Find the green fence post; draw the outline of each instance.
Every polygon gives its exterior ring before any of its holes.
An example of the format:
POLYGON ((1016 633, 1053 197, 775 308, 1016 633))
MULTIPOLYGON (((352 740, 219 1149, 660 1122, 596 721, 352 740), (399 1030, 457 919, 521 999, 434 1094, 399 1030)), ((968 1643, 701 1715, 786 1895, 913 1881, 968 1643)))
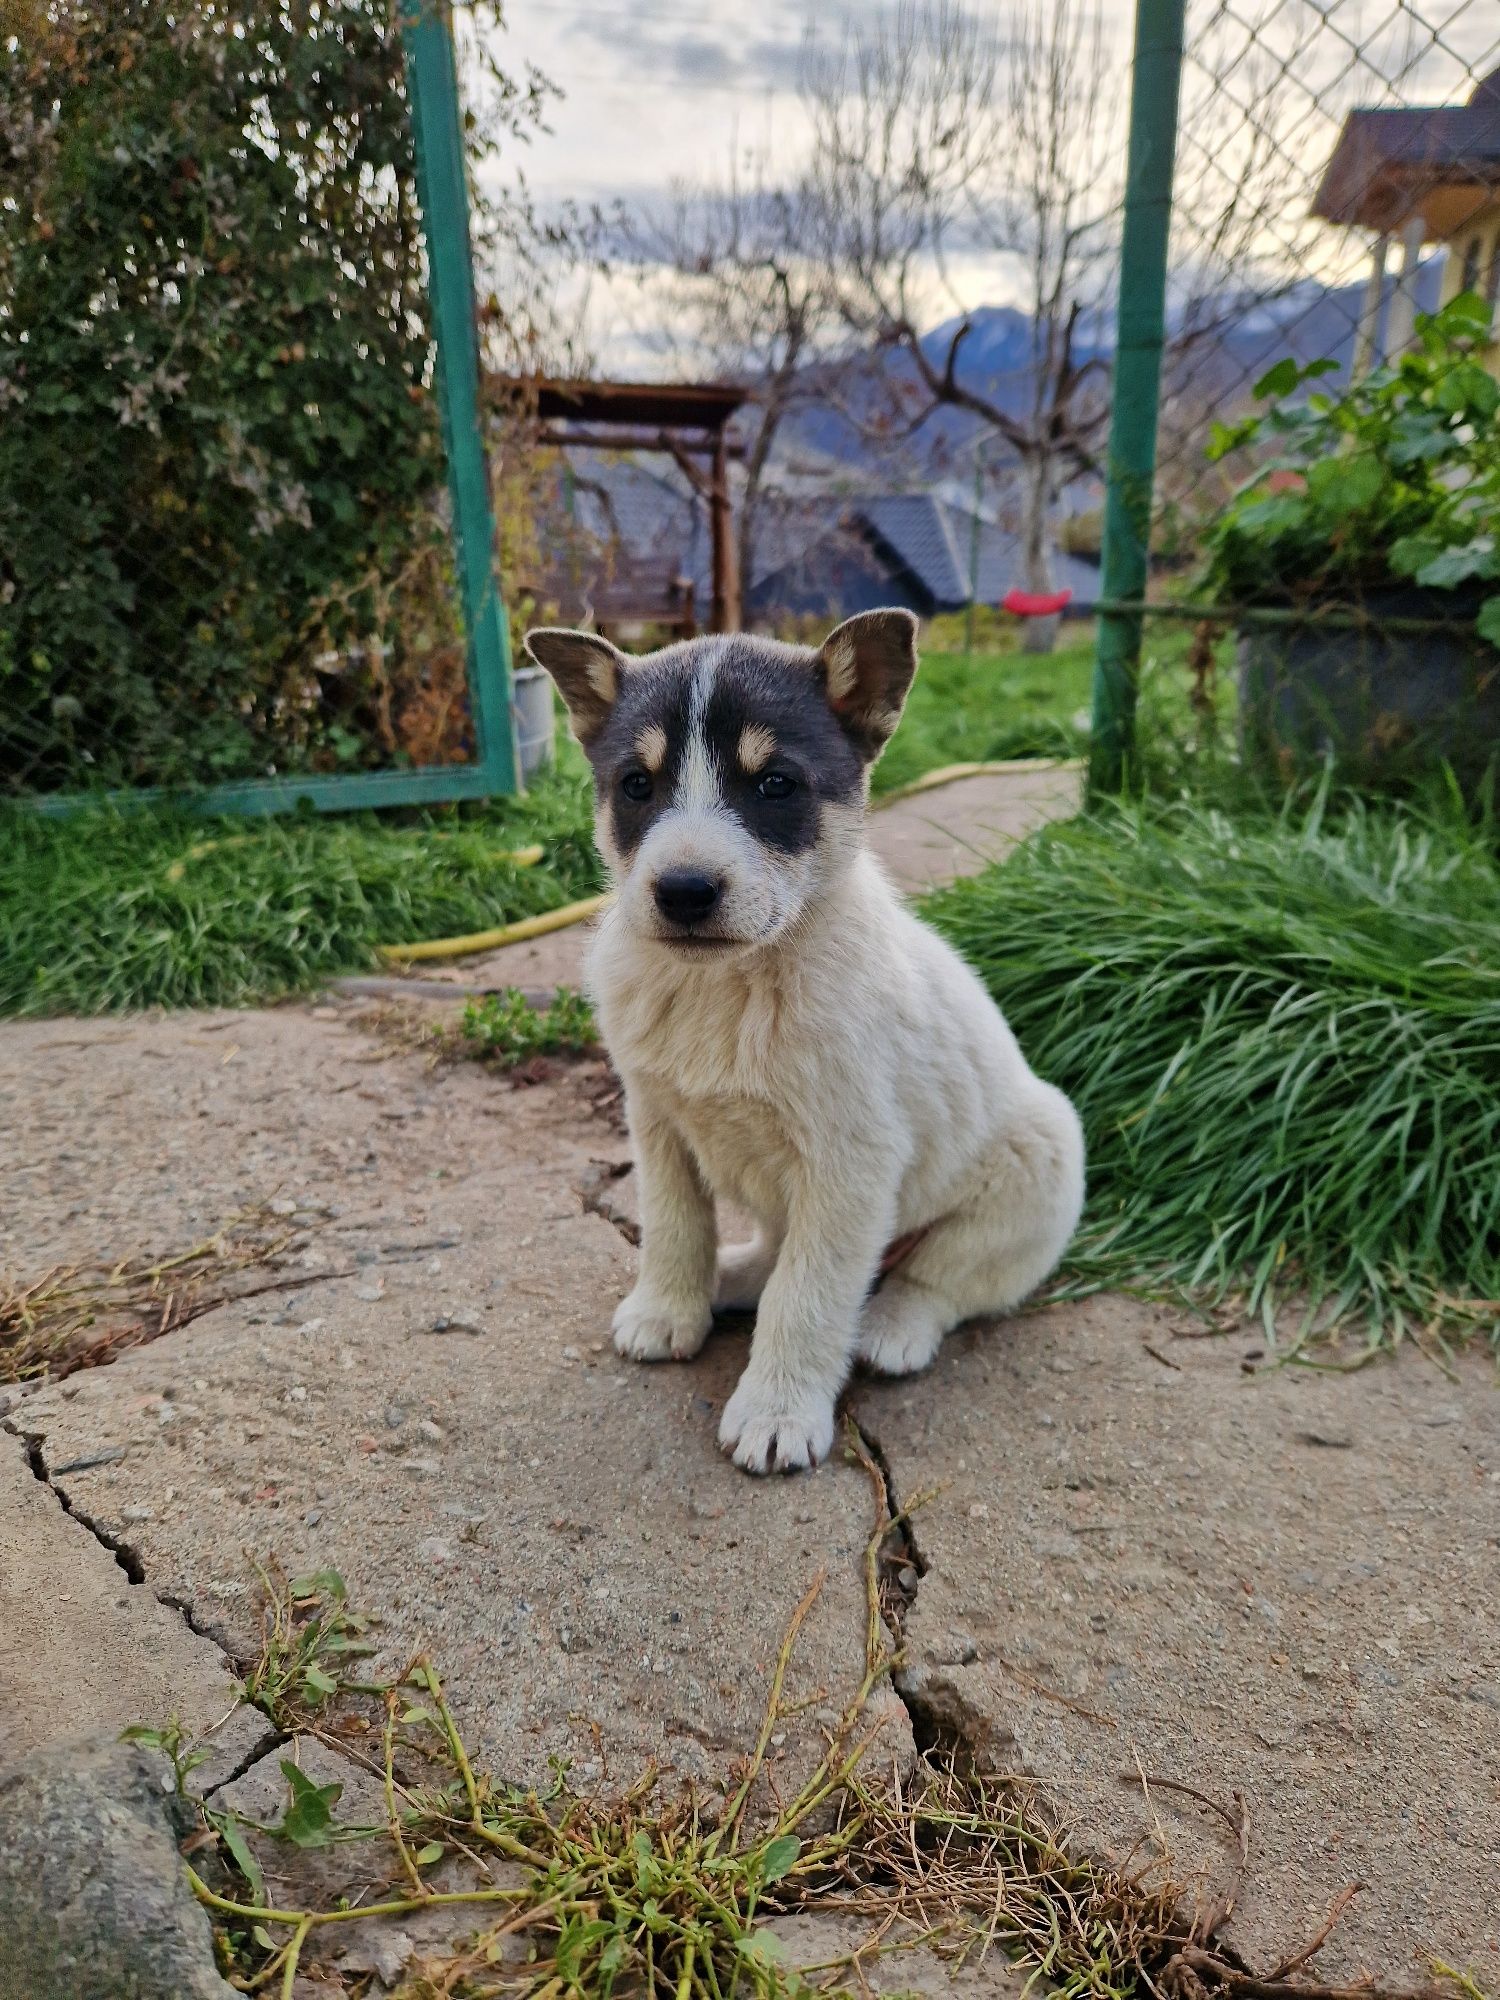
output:
POLYGON ((479 363, 462 127, 454 49, 447 8, 440 0, 402 0, 402 21, 418 183, 427 247, 430 298, 437 355, 437 379, 455 525, 467 639, 469 683, 480 764, 495 793, 514 793, 521 787, 512 723, 508 624, 498 582, 494 518, 479 407, 479 363))
MULTIPOLYGON (((1106 606, 1140 602, 1146 593, 1156 448, 1185 0, 1137 0, 1125 202, 1122 234, 1103 539, 1101 598, 1106 606)), ((1119 790, 1133 751, 1142 623, 1140 612, 1106 609, 1100 616, 1095 668, 1089 785, 1091 792, 1119 790)))

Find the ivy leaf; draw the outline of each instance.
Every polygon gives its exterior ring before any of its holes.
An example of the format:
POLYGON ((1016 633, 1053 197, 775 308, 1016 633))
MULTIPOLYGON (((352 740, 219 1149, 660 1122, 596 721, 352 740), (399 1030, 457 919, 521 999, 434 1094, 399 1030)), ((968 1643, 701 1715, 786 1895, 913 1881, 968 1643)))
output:
POLYGON ((1470 415, 1481 420, 1492 415, 1500 403, 1500 384, 1482 367, 1470 360, 1446 370, 1436 386, 1435 397, 1439 407, 1451 413, 1470 415))
POLYGON ((1259 537, 1270 538, 1303 525, 1307 512, 1307 503, 1301 495, 1293 493, 1273 495, 1244 507, 1235 518, 1234 525, 1259 537))
POLYGON ((1309 467, 1307 474, 1308 489, 1322 515, 1338 519, 1368 507, 1380 493, 1386 476, 1380 461, 1371 452, 1353 456, 1326 459, 1309 467))
POLYGON ((1391 544, 1388 557, 1391 567, 1398 575, 1415 576, 1419 570, 1432 561, 1441 553, 1442 544, 1428 536, 1410 535, 1399 538, 1391 544))
POLYGON ((331 1844, 335 1836, 331 1810, 341 1795, 343 1787, 337 1782, 320 1787, 289 1759, 282 1759, 279 1765, 292 1794, 292 1800, 274 1833, 301 1848, 317 1848, 331 1844))

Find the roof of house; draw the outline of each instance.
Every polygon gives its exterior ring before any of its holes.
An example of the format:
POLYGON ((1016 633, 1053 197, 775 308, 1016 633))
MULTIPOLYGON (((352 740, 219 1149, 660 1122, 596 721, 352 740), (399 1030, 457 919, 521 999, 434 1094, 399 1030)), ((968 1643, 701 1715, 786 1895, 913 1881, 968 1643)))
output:
MULTIPOLYGON (((937 493, 806 493, 763 508, 757 531, 754 575, 744 580, 746 602, 753 609, 840 612, 879 602, 902 602, 926 616, 968 603, 977 516, 950 496, 937 493)), ((618 547, 621 562, 646 569, 672 563, 707 598, 711 557, 704 505, 669 465, 585 452, 571 458, 573 517, 594 543, 618 547)), ((987 512, 977 518, 977 599, 994 604, 1025 578, 1019 538, 987 512)), ((1080 607, 1094 603, 1100 586, 1097 566, 1054 547, 1049 560, 1056 587, 1071 589, 1080 607)))
POLYGON ((1466 105, 1362 108, 1349 112, 1312 204, 1312 215, 1339 224, 1364 226, 1386 232, 1419 214, 1427 221, 1429 235, 1444 236, 1460 225, 1500 184, 1500 72, 1499 68, 1478 82, 1466 105))

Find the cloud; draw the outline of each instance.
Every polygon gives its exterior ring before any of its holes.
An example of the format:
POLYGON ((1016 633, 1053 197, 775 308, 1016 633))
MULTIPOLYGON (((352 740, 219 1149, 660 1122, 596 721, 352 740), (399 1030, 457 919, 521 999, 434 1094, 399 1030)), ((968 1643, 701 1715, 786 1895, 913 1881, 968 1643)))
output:
POLYGON ((570 24, 574 32, 608 53, 624 81, 632 74, 646 74, 690 88, 728 89, 752 94, 767 89, 796 89, 800 79, 805 34, 799 25, 783 35, 764 35, 750 41, 733 21, 716 22, 709 16, 680 33, 644 14, 629 20, 622 12, 608 14, 581 6, 570 24))

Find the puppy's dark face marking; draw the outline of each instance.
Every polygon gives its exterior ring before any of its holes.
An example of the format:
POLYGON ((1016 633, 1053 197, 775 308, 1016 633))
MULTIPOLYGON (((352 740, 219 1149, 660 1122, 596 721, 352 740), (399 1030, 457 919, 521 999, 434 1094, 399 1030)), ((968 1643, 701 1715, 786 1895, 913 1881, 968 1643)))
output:
POLYGON ((762 641, 694 642, 647 659, 625 671, 611 715, 588 747, 601 809, 608 814, 614 845, 628 859, 664 813, 690 805, 681 794, 686 765, 707 766, 695 772, 698 810, 711 809, 702 778, 711 774, 716 809, 732 815, 759 844, 775 854, 803 854, 818 841, 824 805, 856 806, 863 794, 863 765, 858 751, 828 704, 813 652, 762 641))
POLYGON ((594 773, 600 842, 619 884, 620 913, 635 930, 681 950, 762 944, 784 930, 811 896, 829 885, 857 851, 867 769, 893 728, 915 663, 914 622, 906 613, 867 614, 841 627, 819 651, 744 636, 689 641, 633 661, 592 635, 539 631, 527 645, 559 683, 594 773))

